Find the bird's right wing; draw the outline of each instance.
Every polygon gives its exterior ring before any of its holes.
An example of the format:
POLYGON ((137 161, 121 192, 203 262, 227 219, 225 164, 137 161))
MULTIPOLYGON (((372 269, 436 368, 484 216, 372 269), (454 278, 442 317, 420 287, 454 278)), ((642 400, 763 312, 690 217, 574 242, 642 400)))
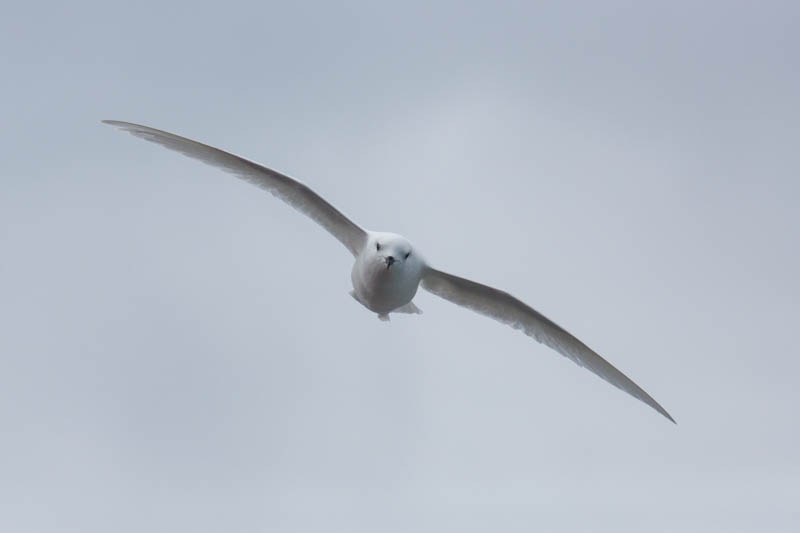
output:
POLYGON ((106 120, 102 122, 128 132, 135 136, 160 145, 189 157, 220 168, 271 193, 318 223, 347 247, 354 256, 358 254, 366 243, 367 235, 365 231, 349 219, 306 185, 290 177, 246 159, 210 146, 160 130, 127 122, 106 120))
POLYGON ((585 367, 611 384, 647 404, 674 423, 674 419, 648 394, 631 380, 607 361, 575 337, 555 323, 523 302, 503 291, 443 272, 428 267, 422 279, 422 287, 438 296, 517 329, 521 330, 527 335, 544 344, 570 359, 580 366, 585 367))

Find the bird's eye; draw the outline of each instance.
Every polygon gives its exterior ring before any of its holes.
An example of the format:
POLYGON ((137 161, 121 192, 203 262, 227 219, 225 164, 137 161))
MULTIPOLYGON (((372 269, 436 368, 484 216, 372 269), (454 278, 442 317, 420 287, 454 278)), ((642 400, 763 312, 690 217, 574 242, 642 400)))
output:
POLYGON ((380 243, 376 243, 376 248, 378 251, 382 248, 381 247, 380 243))
POLYGON ((405 259, 409 259, 408 258, 411 254, 410 250, 409 253, 408 251, 405 255, 405 259))

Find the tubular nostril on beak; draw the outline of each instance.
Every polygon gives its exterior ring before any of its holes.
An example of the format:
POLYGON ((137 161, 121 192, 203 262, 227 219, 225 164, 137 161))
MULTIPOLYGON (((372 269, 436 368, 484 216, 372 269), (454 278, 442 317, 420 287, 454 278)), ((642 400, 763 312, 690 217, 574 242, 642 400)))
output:
POLYGON ((392 256, 387 256, 385 259, 386 264, 390 266, 391 265, 396 261, 394 257, 392 256))

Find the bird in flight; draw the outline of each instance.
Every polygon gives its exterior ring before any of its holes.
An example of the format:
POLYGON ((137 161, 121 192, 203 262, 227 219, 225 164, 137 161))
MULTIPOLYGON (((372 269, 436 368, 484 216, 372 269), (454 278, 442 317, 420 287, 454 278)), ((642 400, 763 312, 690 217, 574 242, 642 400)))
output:
POLYGON ((389 313, 421 314, 420 310, 412 301, 420 286, 435 295, 517 329, 591 371, 609 383, 647 404, 674 423, 673 419, 665 409, 640 387, 598 354, 557 324, 509 293, 435 269, 428 264, 420 252, 405 238, 397 234, 365 230, 348 218, 305 184, 288 176, 254 162, 225 151, 170 133, 145 126, 107 119, 104 123, 114 126, 135 136, 220 168, 271 193, 315 221, 342 243, 356 259, 351 272, 352 297, 383 320, 389 320, 389 313))

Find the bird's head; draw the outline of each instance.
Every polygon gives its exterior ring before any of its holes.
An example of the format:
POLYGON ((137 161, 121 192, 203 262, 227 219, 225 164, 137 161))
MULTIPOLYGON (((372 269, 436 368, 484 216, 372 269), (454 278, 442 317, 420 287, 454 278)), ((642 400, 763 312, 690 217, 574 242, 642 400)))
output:
POLYGON ((371 237, 367 246, 369 247, 368 251, 376 263, 388 273, 393 273, 411 270, 417 271, 422 263, 421 258, 415 251, 409 241, 403 237, 399 235, 388 233, 375 233, 371 237))

